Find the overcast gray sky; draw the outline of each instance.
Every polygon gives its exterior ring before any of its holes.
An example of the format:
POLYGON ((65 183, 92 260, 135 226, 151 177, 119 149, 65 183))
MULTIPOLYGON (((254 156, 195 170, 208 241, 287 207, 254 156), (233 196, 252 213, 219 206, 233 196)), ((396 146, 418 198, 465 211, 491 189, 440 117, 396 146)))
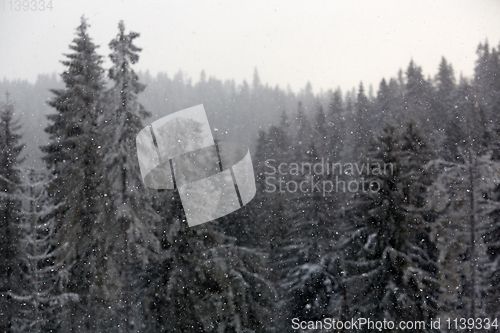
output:
POLYGON ((500 40, 500 0, 336 1, 225 1, 221 2, 189 1, 146 1, 52 0, 53 11, 17 11, 9 9, 9 0, 0 0, 0 79, 22 78, 34 82, 39 73, 61 72, 64 68, 59 62, 67 51, 82 14, 87 17, 91 26, 90 33, 96 43, 101 45, 99 52, 107 57, 105 66, 109 66, 109 41, 116 35, 118 21, 124 19, 126 29, 141 33, 135 44, 143 48, 137 70, 149 70, 151 75, 164 70, 172 77, 179 70, 184 70, 196 83, 202 69, 209 76, 215 76, 220 79, 235 79, 238 84, 245 79, 251 83, 254 67, 258 69, 262 82, 286 88, 288 84, 296 92, 310 81, 315 92, 339 86, 347 90, 363 81, 366 85, 373 84, 375 91, 382 77, 395 76, 399 68, 406 68, 411 58, 423 68, 425 74, 435 74, 442 54, 451 62, 457 73, 472 76, 478 43, 487 39, 491 45, 498 47, 500 40))

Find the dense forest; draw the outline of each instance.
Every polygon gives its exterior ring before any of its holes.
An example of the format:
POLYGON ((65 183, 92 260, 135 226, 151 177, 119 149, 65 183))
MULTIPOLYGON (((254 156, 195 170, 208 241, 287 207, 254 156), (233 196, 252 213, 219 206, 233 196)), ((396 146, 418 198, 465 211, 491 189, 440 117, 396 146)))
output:
POLYGON ((218 80, 203 73, 195 84, 182 71, 172 76, 133 72, 142 50, 135 45, 138 33, 126 31, 123 21, 109 44, 111 68, 103 68, 103 57, 89 34, 87 21, 83 18, 62 62, 66 69, 60 76, 41 75, 36 83, 2 80, 0 90, 7 95, 0 105, 0 332, 243 332, 402 331, 399 322, 426 322, 410 332, 496 332, 500 323, 500 51, 483 41, 478 45, 474 78, 456 77, 453 67, 443 56, 435 76, 426 78, 414 59, 393 78, 382 80, 376 92, 363 86, 344 93, 339 89, 313 94, 310 83, 298 93, 262 84, 256 69, 252 84, 218 80), (258 194, 247 206, 218 220, 188 228, 178 191, 147 189, 141 181, 135 141, 136 133, 159 117, 203 103, 215 138, 250 145, 258 194), (396 327, 329 327, 331 321, 352 322, 361 318, 396 323, 396 327))

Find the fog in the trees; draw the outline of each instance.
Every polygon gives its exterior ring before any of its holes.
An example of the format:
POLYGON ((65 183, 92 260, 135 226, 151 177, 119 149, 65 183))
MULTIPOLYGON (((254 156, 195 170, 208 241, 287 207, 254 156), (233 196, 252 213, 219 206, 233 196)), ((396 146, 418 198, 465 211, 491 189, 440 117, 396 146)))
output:
MULTIPOLYGON (((57 75, 40 75, 35 83, 4 79, 0 84, 0 92, 8 92, 0 105, 0 331, 10 332, 320 332, 327 318, 346 321, 368 318, 373 321, 426 322, 414 332, 462 331, 455 318, 475 318, 465 329, 478 332, 495 332, 500 322, 500 47, 479 40, 473 77, 458 76, 444 54, 433 77, 426 77, 417 59, 408 59, 408 66, 382 80, 377 88, 367 87, 362 83, 348 92, 336 87, 316 94, 309 83, 299 93, 263 84, 256 68, 251 83, 220 80, 202 72, 196 83, 183 72, 151 74, 134 70, 146 51, 135 45, 141 37, 121 20, 110 42, 109 69, 104 66, 104 56, 93 40, 83 16, 67 52, 61 59, 65 69, 57 75), (235 212, 211 222, 188 228, 178 190, 150 190, 142 183, 134 140, 138 132, 162 116, 203 103, 216 140, 242 143, 250 147, 257 187, 256 196, 249 204, 235 212), (429 325, 439 319, 440 330, 429 325)), ((365 325, 359 331, 374 331, 365 325)), ((403 331, 398 327, 381 331, 403 331)))

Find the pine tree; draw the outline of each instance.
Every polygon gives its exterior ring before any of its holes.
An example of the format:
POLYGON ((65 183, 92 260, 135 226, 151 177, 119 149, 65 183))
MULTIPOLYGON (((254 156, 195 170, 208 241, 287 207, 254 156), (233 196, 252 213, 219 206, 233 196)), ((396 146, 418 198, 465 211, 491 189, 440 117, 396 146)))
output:
POLYGON ((76 31, 76 36, 69 48, 73 52, 65 55, 67 59, 62 62, 66 69, 61 75, 65 88, 50 91, 55 95, 49 104, 58 112, 47 116, 51 124, 44 130, 50 135, 50 143, 41 149, 45 154, 43 158, 55 178, 48 191, 54 205, 58 205, 56 216, 56 240, 61 244, 69 242, 67 260, 75 263, 71 265, 69 291, 80 295, 81 300, 73 311, 73 316, 67 320, 77 320, 72 324, 82 330, 91 330, 94 318, 91 289, 97 282, 95 278, 104 254, 99 243, 103 236, 99 229, 104 225, 99 189, 102 167, 99 154, 101 149, 97 131, 97 123, 104 84, 102 77, 101 56, 96 53, 97 46, 93 43, 88 33, 89 24, 82 16, 81 22, 76 31))
POLYGON ((347 306, 353 316, 384 320, 429 320, 437 314, 438 306, 437 300, 439 288, 436 248, 430 237, 430 226, 432 214, 426 208, 427 189, 430 184, 424 168, 431 156, 429 148, 416 129, 411 123, 399 131, 390 125, 385 127, 380 137, 375 140, 369 152, 371 168, 369 172, 365 172, 366 181, 364 189, 358 193, 349 214, 351 221, 346 230, 347 238, 344 243, 345 268, 347 273, 345 283, 348 289, 347 306))
POLYGON ((103 147, 105 156, 102 167, 106 171, 104 179, 106 202, 107 230, 115 236, 108 241, 106 252, 108 256, 107 265, 107 278, 116 282, 108 287, 108 301, 116 307, 112 314, 117 321, 114 325, 121 326, 126 333, 139 328, 141 319, 137 314, 139 310, 138 299, 134 297, 133 290, 138 270, 148 262, 151 250, 157 248, 157 241, 152 230, 158 217, 152 206, 151 196, 141 180, 135 142, 136 135, 144 127, 142 120, 150 115, 138 101, 137 96, 146 88, 138 80, 132 66, 138 62, 140 49, 134 45, 134 41, 140 34, 133 32, 126 34, 124 24, 120 21, 118 35, 110 43, 112 67, 109 71, 109 77, 114 85, 106 92, 107 102, 106 111, 101 120, 101 138, 107 146, 103 147))
POLYGON ((21 197, 22 185, 20 171, 20 165, 23 160, 21 154, 24 146, 21 142, 21 135, 19 134, 20 126, 18 122, 14 120, 14 105, 6 93, 6 103, 0 104, 0 296, 0 330, 6 332, 11 330, 14 313, 14 307, 9 292, 15 288, 19 273, 16 268, 18 266, 19 246, 19 225, 21 221, 21 210, 22 204, 21 197))

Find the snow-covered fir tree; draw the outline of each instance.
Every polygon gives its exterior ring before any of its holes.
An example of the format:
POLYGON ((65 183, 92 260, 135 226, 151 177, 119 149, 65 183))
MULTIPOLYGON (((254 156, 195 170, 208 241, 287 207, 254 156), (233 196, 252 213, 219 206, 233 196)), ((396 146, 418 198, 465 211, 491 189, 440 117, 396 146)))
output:
POLYGON ((108 73, 113 85, 106 93, 106 102, 105 111, 100 119, 100 136, 104 157, 101 167, 105 171, 102 190, 106 198, 106 229, 112 237, 106 238, 106 275, 108 295, 107 302, 111 302, 111 316, 108 330, 128 332, 139 329, 142 320, 138 313, 138 295, 133 292, 138 270, 147 263, 151 250, 157 249, 157 240, 152 231, 158 216, 152 207, 151 196, 141 179, 137 156, 135 139, 138 132, 145 126, 141 121, 150 115, 138 101, 137 97, 145 88, 132 68, 139 60, 138 53, 141 49, 134 45, 135 40, 140 34, 133 32, 125 33, 125 24, 121 21, 118 25, 118 34, 109 44, 111 51, 110 58, 113 64, 108 73))
POLYGON ((159 192, 155 205, 162 215, 162 219, 157 228, 157 234, 161 242, 161 252, 148 267, 147 274, 143 280, 146 296, 143 303, 147 330, 154 332, 274 332, 274 313, 275 295, 274 288, 267 278, 264 263, 267 257, 257 250, 234 245, 234 239, 226 236, 220 231, 215 222, 188 228, 178 191, 159 192))
POLYGON ((57 207, 50 203, 46 190, 49 183, 43 176, 38 175, 32 170, 26 170, 23 175, 25 204, 20 225, 21 234, 19 262, 21 274, 17 286, 10 294, 15 303, 16 314, 14 314, 12 332, 18 333, 25 332, 36 333, 52 331, 70 331, 69 322, 65 320, 70 309, 67 305, 73 302, 78 302, 79 298, 77 294, 66 291, 66 285, 70 276, 68 271, 72 264, 68 264, 64 257, 69 243, 58 245, 54 240, 56 226, 54 212, 57 207))
POLYGON ((355 133, 355 143, 353 143, 355 146, 355 156, 362 156, 365 150, 368 146, 369 141, 371 137, 371 128, 373 125, 373 116, 371 113, 370 102, 367 97, 363 86, 362 81, 359 86, 357 97, 355 111, 356 109, 355 124, 356 122, 355 133))
POLYGON ((440 153, 441 157, 431 163, 437 172, 437 179, 434 184, 434 202, 441 206, 442 213, 438 219, 438 240, 440 251, 440 262, 443 285, 443 313, 449 315, 474 317, 485 314, 486 303, 484 297, 489 287, 485 278, 491 266, 488 262, 487 253, 487 243, 495 244, 495 240, 491 238, 495 231, 489 227, 495 220, 496 201, 495 186, 498 186, 499 177, 496 172, 500 165, 495 157, 498 144, 498 137, 486 117, 482 104, 479 104, 473 88, 466 80, 462 79, 455 93, 455 106, 451 112, 451 123, 445 130, 444 147, 440 153))
POLYGON ((327 114, 326 118, 327 122, 326 126, 327 130, 327 137, 326 142, 328 149, 327 154, 331 160, 338 160, 342 154, 346 128, 345 123, 345 117, 346 117, 340 88, 338 88, 331 96, 329 101, 327 114))
MULTIPOLYGON (((485 290, 484 295, 485 311, 488 316, 492 318, 500 318, 500 217, 500 209, 496 208, 491 212, 490 223, 484 231, 484 239, 486 243, 486 251, 487 259, 485 272, 483 274, 484 281, 483 283, 485 290)), ((496 202, 500 202, 500 198, 499 194, 500 190, 500 185, 497 185, 493 192, 491 199, 496 202)))
POLYGON ((479 44, 476 52, 478 56, 474 73, 474 87, 478 103, 484 107, 487 118, 494 122, 498 122, 499 118, 498 109, 500 109, 500 80, 498 79, 500 75, 500 47, 496 48, 490 48, 488 41, 479 44))
POLYGON ((410 123, 399 130, 390 125, 386 126, 380 136, 374 139, 369 154, 371 169, 365 172, 366 187, 357 194, 349 212, 350 220, 345 231, 346 238, 343 245, 343 253, 345 261, 348 308, 351 315, 357 317, 368 317, 379 320, 428 320, 435 317, 439 308, 438 303, 439 281, 437 261, 438 252, 430 234, 432 215, 426 207, 429 179, 425 172, 425 166, 430 158, 430 149, 422 138, 414 124, 410 123))
POLYGON ((338 199, 331 193, 325 196, 321 189, 314 188, 313 184, 324 181, 330 180, 330 175, 318 175, 311 169, 314 164, 322 162, 322 157, 312 142, 306 151, 300 151, 300 147, 296 147, 297 151, 294 156, 298 160, 286 161, 288 165, 293 162, 299 165, 305 165, 305 169, 296 173, 288 169, 281 185, 288 198, 288 202, 286 214, 287 230, 283 230, 282 240, 274 250, 273 258, 277 279, 277 284, 280 297, 279 308, 280 325, 285 328, 292 318, 301 318, 309 320, 320 320, 325 317, 336 315, 340 312, 341 306, 340 259, 335 249, 339 223, 338 207, 334 204, 338 199), (305 181, 308 187, 301 189, 294 187, 305 181))
POLYGON ((5 102, 0 103, 0 315, 0 331, 9 332, 12 326, 12 321, 15 311, 10 294, 15 287, 19 276, 18 266, 19 246, 19 226, 22 216, 21 212, 22 204, 22 184, 20 170, 20 166, 23 160, 21 154, 24 146, 21 142, 20 125, 14 118, 14 105, 7 92, 5 102))
POLYGON ((414 61, 412 60, 406 70, 406 78, 404 96, 403 115, 415 120, 420 127, 427 132, 429 136, 432 136, 433 131, 439 130, 443 123, 437 120, 433 107, 433 88, 431 82, 425 79, 421 67, 416 65, 414 61))
MULTIPOLYGON (((288 131, 288 117, 283 112, 281 125, 271 126, 267 134, 263 131, 260 132, 257 144, 256 153, 254 157, 257 190, 255 198, 248 204, 249 210, 254 221, 250 221, 253 228, 259 230, 262 246, 261 248, 271 252, 274 248, 280 244, 283 237, 286 233, 288 229, 288 224, 285 218, 285 212, 287 205, 287 197, 276 188, 269 184, 278 185, 278 181, 283 180, 284 176, 273 172, 270 166, 274 167, 280 163, 289 161, 290 150, 289 149, 290 141, 288 131), (259 223, 258 227, 253 223, 259 223)), ((231 234, 236 237, 236 234, 231 234)))
MULTIPOLYGON (((486 269, 484 275, 486 313, 492 318, 500 318, 500 208, 497 206, 500 201, 500 185, 494 184, 494 188, 491 193, 490 198, 495 204, 487 222, 484 232, 484 237, 487 255, 486 269)), ((484 64, 486 55, 481 53, 481 48, 479 48, 480 59, 479 59, 476 71, 476 77, 483 93, 488 92, 492 100, 491 105, 491 109, 494 115, 498 116, 500 109, 500 53, 493 48, 490 56, 490 60, 487 67, 489 67, 488 73, 483 73, 486 69, 484 64), (489 81, 490 91, 484 91, 484 83, 483 76, 487 77, 486 81, 489 81)), ((492 154, 491 159, 494 164, 494 170, 500 161, 500 146, 499 127, 497 121, 492 121, 489 123, 493 133, 489 134, 489 146, 492 154)), ((483 102, 481 104, 483 108, 488 109, 488 105, 483 102)), ((486 52, 488 46, 484 46, 482 52, 486 52)))
POLYGON ((49 135, 50 143, 41 148, 45 154, 43 158, 54 177, 48 190, 53 204, 58 206, 56 213, 56 239, 61 244, 68 243, 64 256, 71 262, 69 290, 80 295, 80 302, 76 303, 73 310, 72 325, 80 331, 91 330, 95 306, 91 289, 98 283, 95 279, 100 265, 99 261, 104 255, 100 242, 100 229, 104 223, 99 188, 103 169, 100 160, 102 144, 98 138, 97 123, 104 86, 101 56, 96 53, 97 46, 93 42, 88 32, 89 25, 84 17, 76 30, 76 37, 69 47, 71 51, 62 62, 66 69, 61 75, 65 88, 52 90, 54 96, 49 103, 57 113, 48 115, 49 125, 45 130, 49 135))

